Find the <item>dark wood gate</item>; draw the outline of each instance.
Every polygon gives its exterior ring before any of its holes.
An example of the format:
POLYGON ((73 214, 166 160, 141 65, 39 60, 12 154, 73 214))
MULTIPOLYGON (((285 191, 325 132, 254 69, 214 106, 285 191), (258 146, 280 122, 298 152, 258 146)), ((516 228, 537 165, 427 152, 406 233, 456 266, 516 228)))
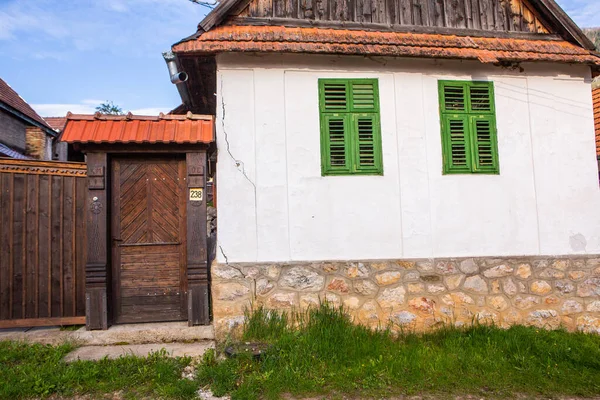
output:
POLYGON ((87 189, 86 164, 0 159, 0 328, 54 325, 84 324, 85 320, 86 213, 86 201, 87 189))
POLYGON ((112 205, 113 299, 115 323, 148 322, 187 320, 186 233, 185 160, 181 158, 144 156, 133 158, 113 158, 112 163, 112 205))

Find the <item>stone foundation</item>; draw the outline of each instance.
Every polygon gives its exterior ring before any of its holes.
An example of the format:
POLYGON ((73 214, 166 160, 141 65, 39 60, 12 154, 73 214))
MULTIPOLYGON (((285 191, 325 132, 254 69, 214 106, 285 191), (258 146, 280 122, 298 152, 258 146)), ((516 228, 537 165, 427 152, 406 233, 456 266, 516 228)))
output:
POLYGON ((217 338, 222 338, 243 324, 245 307, 263 305, 268 309, 289 310, 309 307, 325 300, 334 305, 343 305, 357 322, 375 328, 392 323, 393 327, 422 331, 444 324, 466 325, 475 321, 507 327, 516 323, 544 328, 557 328, 562 326, 572 331, 579 330, 590 333, 600 333, 600 256, 574 256, 565 258, 545 257, 441 259, 345 262, 268 263, 260 264, 217 264, 212 266, 212 307, 217 338))

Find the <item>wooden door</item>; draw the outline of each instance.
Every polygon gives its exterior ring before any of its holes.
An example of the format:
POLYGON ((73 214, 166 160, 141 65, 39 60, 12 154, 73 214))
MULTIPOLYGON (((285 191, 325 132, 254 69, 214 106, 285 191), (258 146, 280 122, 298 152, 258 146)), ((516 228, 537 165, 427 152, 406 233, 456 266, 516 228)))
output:
POLYGON ((186 226, 185 219, 186 199, 184 195, 185 160, 173 158, 145 157, 141 158, 117 158, 112 161, 112 228, 113 256, 112 281, 114 316, 114 323, 173 321, 187 319, 186 294, 187 289, 186 274, 186 226))

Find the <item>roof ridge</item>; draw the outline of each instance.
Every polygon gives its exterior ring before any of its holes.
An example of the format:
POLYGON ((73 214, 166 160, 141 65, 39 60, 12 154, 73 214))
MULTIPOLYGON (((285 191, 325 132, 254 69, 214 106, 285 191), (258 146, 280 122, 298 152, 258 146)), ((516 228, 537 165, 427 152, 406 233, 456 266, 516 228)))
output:
POLYGON ((166 116, 162 114, 158 116, 111 115, 107 116, 100 114, 77 115, 73 114, 68 115, 68 121, 62 134, 61 141, 69 143, 122 144, 129 143, 149 143, 204 144, 211 144, 214 140, 214 132, 215 122, 213 116, 195 115, 191 114, 176 116, 166 116))
POLYGON ((92 114, 75 114, 68 112, 65 118, 69 121, 74 120, 85 120, 92 121, 96 120, 103 121, 149 121, 178 120, 182 121, 187 120, 214 120, 214 116, 209 115, 195 114, 189 112, 182 115, 173 115, 161 113, 157 116, 141 115, 135 115, 130 112, 126 114, 120 115, 103 114, 99 112, 92 114))

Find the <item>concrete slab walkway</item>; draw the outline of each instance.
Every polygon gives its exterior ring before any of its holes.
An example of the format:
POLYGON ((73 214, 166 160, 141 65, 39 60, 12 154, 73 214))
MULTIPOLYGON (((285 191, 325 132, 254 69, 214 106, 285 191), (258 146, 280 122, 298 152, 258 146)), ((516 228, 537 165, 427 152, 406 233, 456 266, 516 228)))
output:
POLYGON ((186 356, 195 358, 200 357, 209 349, 214 349, 214 342, 210 341, 204 341, 195 343, 167 343, 145 344, 130 345, 108 346, 88 346, 80 347, 67 355, 64 359, 67 362, 72 362, 78 360, 86 360, 95 361, 100 360, 106 357, 113 359, 128 355, 134 355, 140 357, 145 357, 162 349, 166 350, 168 355, 174 357, 182 357, 186 356))
POLYGON ((168 322, 164 323, 130 324, 113 326, 105 331, 88 331, 83 327, 74 331, 62 330, 58 327, 4 329, 0 329, 0 341, 7 340, 56 345, 66 342, 72 342, 79 345, 88 346, 123 345, 163 343, 170 343, 174 342, 187 343, 214 339, 214 331, 212 326, 197 326, 189 327, 186 322, 168 322))

